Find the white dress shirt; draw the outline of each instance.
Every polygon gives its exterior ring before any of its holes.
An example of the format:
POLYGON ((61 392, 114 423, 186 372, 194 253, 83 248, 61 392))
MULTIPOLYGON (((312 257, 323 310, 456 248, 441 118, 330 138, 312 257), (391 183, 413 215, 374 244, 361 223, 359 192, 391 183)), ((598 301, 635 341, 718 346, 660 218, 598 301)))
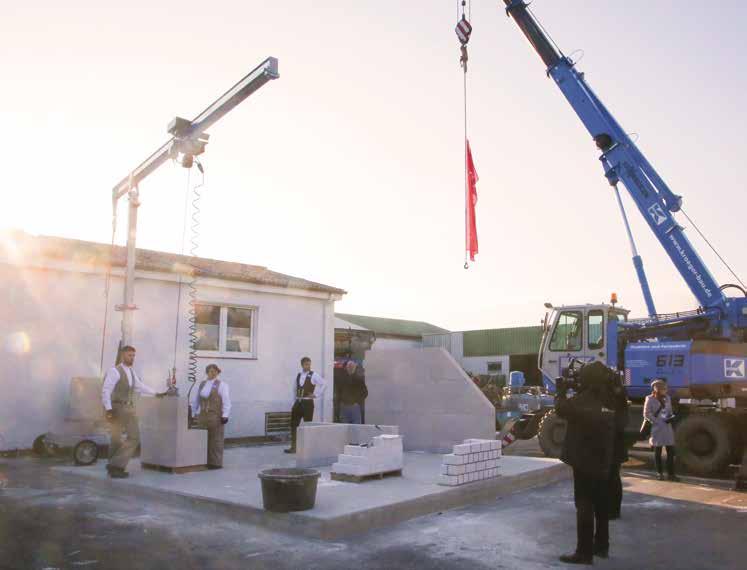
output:
MULTIPOLYGON (((192 411, 193 417, 196 417, 200 412, 200 398, 208 398, 213 387, 215 380, 206 380, 203 389, 199 391, 199 384, 193 392, 190 403, 192 411)), ((222 417, 226 418, 230 418, 231 404, 228 385, 224 381, 220 380, 218 392, 222 400, 222 417)))
MULTIPOLYGON (((102 403, 106 411, 112 410, 111 395, 120 378, 118 367, 114 366, 106 373, 102 389, 102 403)), ((141 381, 138 376, 131 367, 124 364, 121 364, 129 383, 130 387, 134 388, 134 391, 151 395, 157 394, 157 391, 141 381)))
MULTIPOLYGON (((316 388, 314 394, 315 397, 320 397, 324 392, 326 385, 325 380, 318 374, 312 371, 311 382, 316 388)), ((300 376, 297 381, 294 378, 293 391, 294 399, 296 396, 297 390, 300 386, 302 388, 305 382, 308 372, 301 370, 299 370, 300 376)))

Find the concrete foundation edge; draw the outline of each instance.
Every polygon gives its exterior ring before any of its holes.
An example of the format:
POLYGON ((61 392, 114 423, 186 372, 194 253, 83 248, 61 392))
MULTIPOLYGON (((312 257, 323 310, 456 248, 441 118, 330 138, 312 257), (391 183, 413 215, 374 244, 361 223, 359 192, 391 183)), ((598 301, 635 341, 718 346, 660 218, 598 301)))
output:
MULTIPOLYGON (((328 519, 316 519, 296 513, 278 514, 254 507, 217 499, 172 491, 168 492, 137 485, 136 483, 93 478, 88 479, 89 485, 121 497, 130 498, 134 495, 169 506, 196 508, 203 512, 225 516, 235 521, 243 521, 276 531, 324 540, 334 540, 393 525, 422 516, 491 501, 522 491, 545 486, 571 479, 572 471, 565 464, 556 464, 548 467, 519 475, 501 476, 495 479, 472 483, 406 501, 393 505, 378 507, 328 519)), ((80 481, 77 476, 57 470, 59 475, 80 481)))

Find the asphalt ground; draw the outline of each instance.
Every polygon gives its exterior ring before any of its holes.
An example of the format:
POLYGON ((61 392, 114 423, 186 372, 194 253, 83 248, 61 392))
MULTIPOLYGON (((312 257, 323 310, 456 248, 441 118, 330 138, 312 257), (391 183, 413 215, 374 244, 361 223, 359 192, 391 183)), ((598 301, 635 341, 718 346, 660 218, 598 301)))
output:
MULTIPOLYGON (((235 569, 411 569, 560 568, 557 556, 574 548, 575 516, 570 482, 515 494, 489 503, 422 517, 385 529, 331 543, 272 532, 217 516, 209 516, 136 499, 126 500, 109 497, 87 487, 85 481, 49 469, 60 460, 22 459, 0 460, 0 569, 106 568, 110 569, 235 569)), ((743 569, 747 553, 744 531, 747 526, 747 496, 703 485, 662 483, 645 475, 626 475, 623 519, 612 523, 611 559, 597 561, 597 567, 618 569, 657 568, 743 569)))

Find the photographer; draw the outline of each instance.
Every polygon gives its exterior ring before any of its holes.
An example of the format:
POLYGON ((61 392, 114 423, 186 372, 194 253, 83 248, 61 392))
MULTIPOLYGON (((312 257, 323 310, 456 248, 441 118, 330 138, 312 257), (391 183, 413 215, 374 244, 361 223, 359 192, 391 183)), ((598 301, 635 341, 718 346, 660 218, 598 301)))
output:
POLYGON ((561 562, 573 564, 593 564, 593 556, 608 557, 609 543, 608 523, 609 509, 609 482, 613 460, 615 421, 615 413, 604 405, 611 400, 611 389, 618 381, 615 373, 598 361, 584 366, 578 371, 571 370, 566 378, 558 379, 558 388, 555 407, 557 415, 567 421, 567 430, 560 459, 573 468, 574 486, 574 500, 577 512, 577 547, 574 553, 560 557, 561 562), (573 398, 567 395, 571 389, 574 393, 573 398))

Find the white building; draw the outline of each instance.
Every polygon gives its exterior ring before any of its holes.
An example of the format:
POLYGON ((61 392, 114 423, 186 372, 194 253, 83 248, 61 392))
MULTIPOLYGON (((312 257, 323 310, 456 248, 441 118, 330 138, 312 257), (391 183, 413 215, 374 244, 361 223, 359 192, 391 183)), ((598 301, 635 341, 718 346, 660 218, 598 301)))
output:
MULTIPOLYGON (((223 370, 221 378, 230 384, 233 410, 226 437, 264 436, 266 413, 289 411, 293 400, 293 385, 302 355, 311 357, 314 368, 329 380, 329 387, 314 419, 331 421, 334 341, 334 303, 345 294, 343 290, 278 273, 261 267, 138 249, 135 292, 134 343, 137 350, 136 368, 145 382, 162 391, 169 369, 176 365, 178 386, 183 394, 188 390, 189 334, 188 276, 179 274, 191 265, 197 268, 197 379, 202 380, 206 364, 216 362, 223 370)), ((100 376, 105 305, 105 287, 111 252, 108 245, 51 237, 34 237, 19 232, 0 241, 0 279, 3 302, 0 309, 0 450, 29 448, 35 437, 62 423, 66 413, 70 378, 77 376, 100 376)), ((122 300, 125 248, 115 247, 113 251, 106 334, 103 338, 103 370, 112 366, 121 334, 121 313, 113 310, 122 300)))

